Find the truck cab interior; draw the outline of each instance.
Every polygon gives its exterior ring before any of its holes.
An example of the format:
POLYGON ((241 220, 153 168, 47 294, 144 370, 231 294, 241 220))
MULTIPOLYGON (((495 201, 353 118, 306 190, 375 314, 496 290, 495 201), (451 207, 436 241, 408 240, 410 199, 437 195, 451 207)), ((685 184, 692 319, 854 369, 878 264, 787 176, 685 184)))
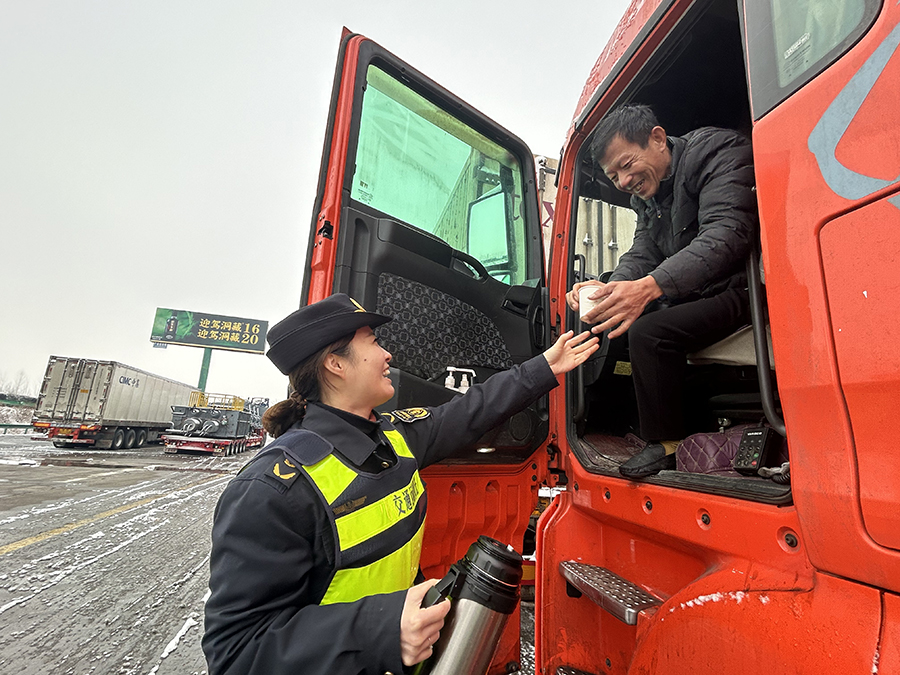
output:
MULTIPOLYGON (((752 123, 738 3, 731 0, 698 1, 674 30, 670 32, 612 106, 633 102, 650 105, 668 135, 677 136, 702 126, 726 127, 750 136, 752 123)), ((721 440, 749 424, 773 427, 779 435, 779 465, 787 451, 777 392, 776 373, 767 329, 764 281, 758 250, 748 259, 753 323, 721 342, 690 356, 683 397, 688 433, 722 434, 721 440)), ((612 340, 604 339, 599 354, 569 378, 570 442, 581 463, 592 473, 618 475, 618 466, 642 448, 632 383, 626 335, 612 340)), ((635 226, 631 213, 610 207, 628 207, 629 195, 615 189, 589 154, 589 135, 576 162, 581 174, 576 178, 578 211, 571 233, 571 285, 587 278, 608 278, 621 254, 628 250, 635 226)), ((790 502, 790 486, 755 476, 742 476, 721 463, 705 472, 664 471, 646 481, 778 504, 790 502)), ((569 311, 566 324, 576 328, 581 324, 576 312, 569 311)))

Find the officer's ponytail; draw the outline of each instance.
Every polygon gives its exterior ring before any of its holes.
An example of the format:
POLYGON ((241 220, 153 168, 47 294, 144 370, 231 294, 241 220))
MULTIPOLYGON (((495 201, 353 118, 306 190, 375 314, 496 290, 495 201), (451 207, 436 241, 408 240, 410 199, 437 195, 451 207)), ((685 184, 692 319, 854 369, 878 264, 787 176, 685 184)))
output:
POLYGON ((321 390, 321 370, 327 356, 331 354, 346 356, 350 353, 350 345, 355 333, 351 333, 324 348, 301 363, 288 374, 291 392, 289 398, 274 405, 266 410, 262 419, 263 426, 270 435, 276 438, 282 435, 305 416, 307 403, 320 400, 321 390))

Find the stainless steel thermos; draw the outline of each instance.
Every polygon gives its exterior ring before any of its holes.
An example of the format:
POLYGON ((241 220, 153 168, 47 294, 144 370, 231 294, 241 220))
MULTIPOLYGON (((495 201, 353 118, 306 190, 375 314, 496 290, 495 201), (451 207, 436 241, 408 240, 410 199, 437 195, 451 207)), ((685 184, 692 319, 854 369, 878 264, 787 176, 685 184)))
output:
POLYGON ((415 670, 416 675, 485 675, 492 660, 503 629, 519 600, 519 586, 522 576, 522 556, 512 548, 482 534, 469 548, 465 556, 451 566, 449 573, 427 593, 422 606, 431 606, 448 597, 452 603, 439 639, 435 645, 433 654, 415 670))

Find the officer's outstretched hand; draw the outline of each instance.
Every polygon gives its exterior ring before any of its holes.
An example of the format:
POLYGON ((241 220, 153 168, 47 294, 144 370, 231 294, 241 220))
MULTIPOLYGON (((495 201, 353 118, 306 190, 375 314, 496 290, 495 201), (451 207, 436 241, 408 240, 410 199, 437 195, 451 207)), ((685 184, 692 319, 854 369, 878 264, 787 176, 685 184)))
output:
POLYGON ((544 352, 544 356, 555 376, 566 373, 583 363, 599 348, 599 338, 591 336, 590 330, 573 337, 574 331, 568 331, 560 336, 553 346, 544 352))
POLYGON ((407 592, 400 623, 401 656, 403 664, 408 667, 423 661, 432 654, 433 646, 439 637, 446 616, 450 609, 450 601, 444 600, 432 607, 422 608, 421 604, 428 590, 440 580, 431 579, 410 588, 407 592))

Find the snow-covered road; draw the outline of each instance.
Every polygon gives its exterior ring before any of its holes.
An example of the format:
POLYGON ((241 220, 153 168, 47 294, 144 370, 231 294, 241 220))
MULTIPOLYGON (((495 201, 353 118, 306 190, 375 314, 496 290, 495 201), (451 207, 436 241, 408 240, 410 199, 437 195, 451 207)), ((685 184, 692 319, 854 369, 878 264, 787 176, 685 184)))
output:
POLYGON ((150 675, 205 673, 206 669, 200 646, 203 606, 207 592, 210 525, 216 500, 228 480, 251 455, 221 458, 165 456, 158 445, 125 453, 60 451, 47 444, 0 437, 0 626, 0 672, 23 674, 76 674, 89 673, 150 675))
MULTIPOLYGON (((0 673, 22 675, 206 675, 206 664, 200 646, 203 627, 203 606, 208 594, 209 535, 215 503, 228 480, 253 456, 252 452, 230 457, 165 455, 159 446, 121 452, 55 449, 51 444, 0 434, 0 673)), ((533 674, 533 604, 522 603, 522 675, 533 674)))

